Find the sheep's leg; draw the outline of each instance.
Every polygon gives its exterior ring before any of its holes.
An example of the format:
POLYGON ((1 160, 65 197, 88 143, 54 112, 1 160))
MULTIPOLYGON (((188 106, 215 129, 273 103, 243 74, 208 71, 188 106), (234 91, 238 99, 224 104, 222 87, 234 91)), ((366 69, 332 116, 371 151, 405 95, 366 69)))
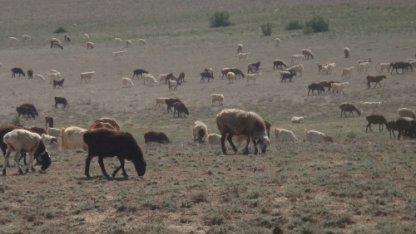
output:
MULTIPOLYGON (((2 173, 4 177, 6 174, 6 168, 9 167, 9 157, 11 152, 12 151, 8 149, 10 148, 7 148, 6 153, 4 156, 4 160, 3 169, 2 173)), ((17 164, 16 166, 18 166, 17 164)))
POLYGON ((102 172, 105 177, 109 177, 108 173, 107 173, 104 165, 103 158, 102 156, 98 156, 98 161, 102 172))
POLYGON ((257 145, 259 141, 256 142, 253 138, 252 141, 254 146, 254 150, 255 148, 254 154, 258 154, 258 152, 257 145))
POLYGON ((34 152, 30 152, 32 153, 29 153, 29 163, 28 163, 26 171, 29 172, 29 167, 32 172, 36 171, 35 170, 34 165, 33 167, 34 156, 34 152))
POLYGON ((89 169, 91 161, 91 160, 93 156, 90 156, 90 154, 88 154, 85 165, 85 176, 89 178, 90 178, 89 169))
POLYGON ((230 134, 228 134, 227 139, 230 144, 232 147, 234 152, 236 153, 237 152, 237 148, 236 147, 232 141, 232 135, 230 134))
POLYGON ((124 159, 119 157, 120 165, 113 173, 112 175, 113 179, 117 173, 121 168, 122 170, 123 175, 126 179, 128 176, 125 171, 124 164, 125 166, 125 162, 124 159))
POLYGON ((226 137, 225 139, 225 134, 222 134, 221 139, 221 144, 222 150, 224 154, 227 154, 227 151, 225 145, 225 141, 226 137))
MULTIPOLYGON (((249 151, 248 146, 250 142, 250 137, 247 137, 246 146, 244 147, 243 154, 247 154, 245 155, 249 154, 249 151)), ((254 142, 254 146, 256 150, 255 151, 257 150, 254 142)))
POLYGON ((366 130, 364 131, 368 132, 368 129, 371 128, 371 124, 370 121, 366 127, 366 130))
MULTIPOLYGON (((17 152, 15 152, 15 158, 14 156, 15 164, 16 168, 17 166, 18 172, 19 174, 23 174, 23 172, 20 166, 19 162, 19 158, 20 154, 17 152)), ((9 157, 11 153, 11 150, 7 149, 6 153, 6 155, 8 150, 8 156, 6 157, 9 157)), ((3 172, 4 176, 5 174, 5 169, 3 172)))

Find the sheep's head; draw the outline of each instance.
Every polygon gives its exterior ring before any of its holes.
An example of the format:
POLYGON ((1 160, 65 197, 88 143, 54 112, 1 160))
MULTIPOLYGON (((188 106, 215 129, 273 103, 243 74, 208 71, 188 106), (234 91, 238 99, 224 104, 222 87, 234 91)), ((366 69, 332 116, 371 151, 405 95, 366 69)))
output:
POLYGON ((267 135, 259 139, 258 143, 260 144, 261 152, 264 153, 265 153, 268 146, 270 146, 270 140, 268 136, 267 135))
POLYGON ((37 163, 41 165, 41 170, 43 170, 43 171, 47 169, 51 164, 51 159, 49 153, 46 151, 43 152, 36 157, 37 163))

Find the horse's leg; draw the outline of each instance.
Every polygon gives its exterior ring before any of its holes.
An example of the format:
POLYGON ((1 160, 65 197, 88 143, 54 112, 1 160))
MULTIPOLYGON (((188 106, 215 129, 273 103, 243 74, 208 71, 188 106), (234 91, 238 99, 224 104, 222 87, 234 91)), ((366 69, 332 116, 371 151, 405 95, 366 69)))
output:
POLYGON ((101 169, 104 176, 109 177, 109 176, 105 169, 103 161, 103 157, 99 155, 98 157, 98 161, 101 169))

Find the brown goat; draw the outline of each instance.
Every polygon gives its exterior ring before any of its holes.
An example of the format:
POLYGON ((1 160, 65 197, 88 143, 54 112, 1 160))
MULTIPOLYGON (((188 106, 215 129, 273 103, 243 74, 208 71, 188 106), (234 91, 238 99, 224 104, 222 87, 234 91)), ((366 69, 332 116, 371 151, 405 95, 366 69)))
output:
POLYGON ((349 112, 351 117, 351 115, 352 115, 354 111, 357 112, 358 116, 362 115, 361 114, 361 113, 356 106, 350 103, 342 103, 339 107, 341 110, 341 116, 340 116, 342 119, 343 113, 345 118, 347 117, 346 112, 349 112))
POLYGON ((366 77, 367 81, 368 89, 370 89, 370 85, 371 83, 375 83, 376 84, 372 87, 374 88, 378 87, 377 86, 378 83, 379 87, 381 87, 381 83, 380 82, 384 79, 386 79, 386 76, 385 75, 381 75, 371 76, 370 75, 366 77))

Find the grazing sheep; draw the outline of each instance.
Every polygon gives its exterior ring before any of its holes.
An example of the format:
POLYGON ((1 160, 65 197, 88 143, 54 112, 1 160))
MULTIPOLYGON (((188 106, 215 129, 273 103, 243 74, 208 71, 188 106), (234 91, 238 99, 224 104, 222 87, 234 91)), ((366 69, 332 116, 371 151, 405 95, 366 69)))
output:
POLYGON ((167 84, 168 80, 168 77, 171 77, 169 76, 174 74, 170 73, 162 73, 164 74, 159 74, 159 83, 162 84, 167 84))
POLYGON ((306 60, 313 59, 314 59, 314 54, 313 56, 312 50, 308 49, 303 49, 301 52, 304 57, 306 60))
POLYGON ((86 44, 86 48, 89 49, 93 49, 95 45, 96 44, 90 41, 87 41, 86 44))
POLYGON ((44 119, 45 117, 45 127, 46 129, 51 128, 53 128, 54 124, 54 120, 53 117, 49 116, 45 116, 44 119))
POLYGON ((343 103, 339 105, 340 110, 341 108, 341 114, 340 116, 342 119, 343 113, 345 118, 347 117, 346 113, 348 112, 350 113, 349 116, 352 116, 354 111, 358 114, 359 117, 361 115, 361 111, 359 111, 357 107, 354 105, 350 103, 343 103))
POLYGON ((250 53, 238 53, 238 57, 239 61, 244 60, 245 60, 249 57, 247 56, 250 55, 250 53))
POLYGON ((169 98, 165 97, 159 97, 157 98, 156 99, 156 105, 154 106, 159 107, 164 104, 165 104, 167 99, 169 98))
POLYGON ((345 46, 343 50, 344 54, 344 58, 349 58, 350 56, 350 48, 346 47, 345 46))
POLYGON ((349 87, 349 82, 344 82, 340 83, 333 83, 331 84, 332 92, 335 93, 341 94, 341 93, 345 94, 344 90, 348 85, 349 87))
POLYGON ((248 64, 248 72, 246 73, 257 73, 259 70, 259 66, 260 68, 261 62, 259 61, 255 63, 252 63, 248 64))
POLYGON ((159 83, 155 77, 151 74, 149 73, 145 73, 147 74, 143 74, 143 80, 144 84, 150 85, 153 86, 155 84, 159 83))
POLYGON ((210 81, 210 79, 214 79, 213 70, 212 68, 205 68, 203 72, 200 73, 201 80, 199 81, 201 82, 205 81, 205 79, 207 79, 209 83, 210 81))
POLYGON ((375 83, 376 84, 372 87, 375 88, 377 87, 377 83, 378 84, 380 88, 381 86, 381 81, 384 79, 386 79, 386 76, 384 75, 380 75, 372 76, 369 75, 366 77, 367 81, 367 85, 369 90, 371 86, 370 85, 371 83, 375 83))
POLYGON ((222 69, 221 70, 221 75, 222 73, 221 79, 224 79, 225 76, 225 79, 228 72, 232 72, 233 69, 231 68, 224 68, 222 69))
POLYGON ((148 144, 154 142, 162 144, 169 144, 170 142, 170 141, 166 134, 162 132, 149 131, 144 134, 145 144, 148 144))
POLYGON ((288 79, 290 83, 291 81, 292 83, 292 79, 296 74, 296 72, 294 71, 279 71, 280 76, 281 80, 281 83, 286 82, 288 79))
POLYGON ((244 52, 243 51, 243 44, 241 43, 240 42, 237 46, 237 54, 244 52))
POLYGON ((233 135, 245 135, 247 138, 246 145, 243 151, 245 155, 249 153, 248 146, 251 139, 255 149, 255 154, 259 153, 258 152, 257 146, 259 143, 262 153, 265 153, 267 147, 270 143, 269 137, 267 136, 267 132, 265 122, 261 116, 254 112, 250 112, 242 110, 236 109, 224 109, 216 115, 216 120, 217 126, 221 134, 221 140, 222 152, 227 155, 227 151, 225 145, 225 139, 227 139, 230 144, 235 152, 237 152, 237 149, 232 141, 233 135))
POLYGON ((394 138, 395 137, 395 133, 393 132, 398 131, 397 125, 395 120, 387 122, 386 127, 389 132, 390 139, 391 137, 392 139, 392 134, 394 138))
POLYGON ((416 121, 414 118, 406 117, 400 117, 400 118, 396 120, 396 124, 398 133, 398 138, 400 141, 400 137, 403 135, 408 137, 415 138, 416 136, 416 121))
POLYGON ((234 72, 228 72, 226 76, 229 82, 230 83, 234 83, 234 81, 236 78, 236 76, 234 72))
POLYGON ((294 116, 291 118, 291 122, 294 123, 301 123, 304 119, 304 117, 302 116, 294 116))
POLYGON ((325 92, 325 90, 324 86, 323 86, 319 83, 310 83, 312 84, 308 85, 308 97, 311 91, 313 96, 314 94, 315 89, 317 91, 317 95, 319 95, 325 92))
POLYGON ((173 79, 168 79, 168 86, 169 90, 176 90, 179 84, 178 84, 177 80, 173 79))
POLYGON ((89 72, 84 72, 80 73, 80 83, 85 82, 90 82, 93 76, 96 72, 94 71, 87 71, 89 72))
POLYGON ((3 142, 7 145, 7 149, 4 158, 3 171, 3 175, 6 175, 6 168, 9 167, 9 158, 11 153, 15 152, 15 164, 18 169, 18 173, 23 174, 23 172, 19 165, 19 160, 23 152, 27 152, 29 155, 29 164, 27 165, 26 172, 29 172, 29 169, 35 172, 33 161, 36 158, 42 165, 41 169, 44 171, 50 166, 51 162, 50 157, 43 144, 41 136, 38 134, 25 129, 15 129, 6 133, 3 137, 3 142))
POLYGON ((203 122, 199 120, 195 121, 194 120, 194 124, 192 130, 193 136, 193 140, 194 142, 197 141, 200 143, 204 143, 207 137, 208 133, 208 129, 207 125, 203 122))
POLYGON ((354 66, 350 66, 352 67, 343 68, 341 76, 341 78, 351 78, 352 72, 355 67, 354 66))
POLYGON ((61 48, 62 51, 63 49, 63 45, 61 41, 57 38, 51 38, 50 41, 50 48, 52 48, 56 47, 61 48))
POLYGON ((250 81, 254 84, 255 84, 257 79, 261 74, 262 73, 258 73, 254 74, 247 74, 246 79, 246 84, 249 84, 250 82, 250 81))
POLYGON ((64 42, 68 43, 71 42, 71 39, 69 35, 65 34, 64 37, 64 42))
POLYGON ((147 70, 143 69, 135 69, 133 72, 132 79, 136 78, 139 79, 145 74, 149 74, 149 72, 147 70))
POLYGON ((86 150, 87 146, 83 140, 83 136, 86 131, 86 129, 74 126, 72 126, 65 128, 61 128, 61 132, 60 135, 62 139, 61 143, 61 147, 63 150, 70 149, 76 149, 80 148, 86 150))
POLYGON ((173 108, 174 103, 179 102, 181 102, 181 100, 177 98, 167 98, 165 101, 165 102, 167 106, 167 112, 170 113, 168 112, 173 112, 172 108, 173 108))
POLYGON ((23 34, 22 37, 22 41, 25 42, 32 42, 32 37, 31 36, 27 34, 23 34))
POLYGON ((400 117, 409 117, 415 119, 416 117, 415 112, 412 110, 408 108, 400 108, 397 110, 400 117))
POLYGON ((239 69, 237 68, 232 68, 231 71, 232 72, 234 73, 236 78, 240 79, 245 77, 244 73, 239 69))
POLYGON ((300 74, 301 78, 303 76, 304 68, 303 64, 298 64, 294 65, 284 70, 288 71, 295 72, 296 75, 300 74))
POLYGON ((382 62, 383 63, 379 63, 378 71, 382 73, 385 71, 389 72, 390 68, 390 63, 382 62))
POLYGON ((325 88, 327 88, 328 93, 331 89, 332 83, 341 83, 338 81, 331 81, 333 80, 328 81, 324 80, 326 81, 320 81, 319 84, 320 84, 325 88))
POLYGON ((63 86, 65 79, 60 79, 62 80, 53 80, 53 87, 54 89, 60 87, 58 88, 63 88, 63 86))
POLYGON ((301 61, 305 59, 305 58, 303 54, 295 54, 291 55, 291 65, 299 64, 301 61))
POLYGON ((144 39, 140 38, 138 39, 137 40, 138 44, 141 45, 147 45, 147 41, 144 39))
POLYGON ((89 170, 90 164, 93 157, 98 156, 98 161, 102 172, 104 176, 109 177, 109 176, 105 169, 103 159, 106 157, 112 157, 117 156, 120 162, 120 166, 112 173, 113 178, 121 168, 124 177, 128 177, 124 167, 125 161, 126 160, 132 161, 135 167, 138 176, 144 176, 146 169, 146 163, 143 157, 143 152, 137 142, 131 134, 127 132, 119 132, 110 130, 103 128, 99 129, 94 129, 86 131, 83 137, 83 141, 88 145, 88 154, 85 165, 85 173, 86 177, 90 177, 89 170))
POLYGON ((186 115, 189 115, 189 112, 184 103, 180 102, 176 102, 174 103, 173 104, 173 117, 175 117, 175 113, 177 113, 178 118, 182 116, 183 113, 183 117, 186 117, 186 115))
POLYGON ((211 106, 214 106, 215 103, 218 103, 218 106, 223 106, 224 96, 223 94, 222 94, 215 93, 211 94, 211 106))
POLYGON ((29 69, 27 71, 28 79, 33 79, 33 70, 29 69))
POLYGON ((208 137, 208 143, 211 145, 217 145, 221 144, 221 135, 216 133, 209 133, 207 139, 208 137))
POLYGON ((413 73, 413 67, 411 63, 407 62, 392 62, 394 63, 390 63, 391 74, 393 74, 393 71, 396 70, 396 74, 399 74, 398 69, 400 69, 402 70, 402 74, 406 71, 407 71, 411 70, 413 73))
POLYGON ((125 48, 127 48, 132 47, 133 43, 133 41, 129 39, 130 40, 125 40, 125 48))
POLYGON ((383 125, 386 125, 387 128, 387 121, 383 115, 379 115, 373 114, 366 117, 368 123, 366 127, 366 132, 367 132, 369 128, 371 132, 372 131, 371 124, 378 124, 379 126, 379 131, 381 132, 383 129, 383 125))
POLYGON ((41 133, 41 138, 43 143, 46 145, 53 145, 58 143, 57 138, 57 137, 49 135, 45 133, 43 133, 42 135, 41 133))
POLYGON ((33 117, 31 118, 35 119, 37 115, 38 117, 39 115, 37 111, 37 110, 33 104, 27 103, 23 103, 25 104, 22 104, 16 108, 17 114, 18 112, 18 117, 22 116, 33 117))
POLYGON ((361 101, 359 102, 362 107, 362 109, 367 110, 371 110, 372 113, 375 112, 376 109, 380 107, 382 103, 381 101, 373 102, 363 101, 361 101))
POLYGON ((112 52, 114 58, 117 58, 124 55, 129 51, 127 50, 119 50, 121 51, 116 51, 112 52))
POLYGON ((117 45, 121 45, 123 41, 121 38, 115 37, 117 38, 113 38, 114 41, 117 45))
POLYGON ((94 121, 96 123, 107 123, 111 125, 114 130, 118 131, 120 130, 120 126, 118 122, 115 119, 107 117, 102 117, 94 121))
POLYGON ((68 106, 69 106, 67 99, 64 97, 54 97, 55 105, 54 104, 55 108, 58 108, 58 105, 61 105, 64 109, 68 106))
POLYGON ((314 143, 329 142, 333 142, 333 138, 328 136, 324 133, 314 130, 309 130, 305 129, 306 142, 307 141, 314 143))
POLYGON ((43 75, 36 73, 33 75, 33 79, 35 80, 39 80, 37 79, 44 81, 46 81, 46 79, 43 75))
POLYGON ((276 48, 277 47, 281 46, 280 45, 281 39, 279 38, 274 38, 276 48))
POLYGON ((20 78, 22 74, 23 77, 25 77, 25 74, 22 68, 16 67, 15 67, 11 69, 12 75, 12 77, 15 77, 16 74, 18 74, 20 78))
POLYGON ((295 143, 299 140, 298 139, 294 133, 290 130, 279 128, 275 128, 274 131, 275 137, 277 141, 282 143, 289 142, 295 143))
POLYGON ((279 69, 277 70, 282 70, 288 67, 285 62, 279 59, 275 59, 273 62, 273 68, 274 70, 279 69))
POLYGON ((103 122, 95 122, 89 126, 88 130, 92 129, 105 128, 107 129, 116 131, 116 129, 114 129, 114 128, 111 124, 103 122))
POLYGON ((367 73, 370 65, 370 62, 366 61, 367 62, 363 62, 359 63, 357 69, 358 73, 367 73))
POLYGON ((122 86, 123 88, 127 88, 134 87, 134 83, 133 82, 130 78, 126 77, 122 77, 121 80, 122 78, 122 86))
POLYGON ((52 85, 53 81, 60 81, 62 80, 61 73, 55 70, 56 69, 51 69, 48 74, 49 79, 49 83, 51 83, 52 85))

